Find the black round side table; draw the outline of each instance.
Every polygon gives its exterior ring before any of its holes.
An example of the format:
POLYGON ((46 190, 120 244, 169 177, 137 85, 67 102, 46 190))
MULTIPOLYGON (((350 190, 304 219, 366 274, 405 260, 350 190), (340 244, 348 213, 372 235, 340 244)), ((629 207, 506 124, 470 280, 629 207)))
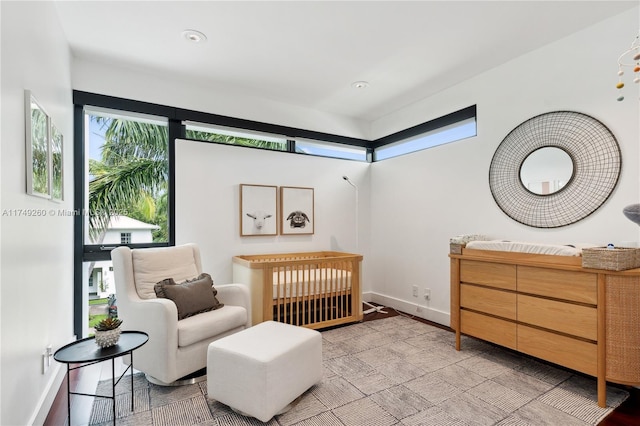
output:
POLYGON ((76 341, 64 346, 56 351, 54 355, 54 359, 59 362, 67 364, 67 395, 68 417, 69 425, 71 425, 71 404, 70 395, 80 395, 97 397, 102 398, 108 398, 113 400, 113 424, 116 425, 115 387, 130 368, 131 378, 131 410, 134 410, 133 364, 133 351, 145 344, 148 340, 148 334, 140 331, 122 331, 117 344, 106 348, 102 348, 96 344, 95 337, 86 338, 76 341), (107 360, 111 360, 112 364, 112 396, 81 393, 70 391, 70 384, 69 375, 70 371, 98 363, 107 360), (131 356, 131 363, 120 376, 116 381, 115 372, 115 359, 128 354, 131 356), (72 368, 71 364, 83 364, 72 368))

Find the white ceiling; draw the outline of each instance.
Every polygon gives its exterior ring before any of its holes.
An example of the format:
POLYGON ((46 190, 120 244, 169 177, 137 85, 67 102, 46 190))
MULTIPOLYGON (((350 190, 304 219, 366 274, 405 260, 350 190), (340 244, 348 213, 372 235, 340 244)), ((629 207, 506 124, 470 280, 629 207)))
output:
POLYGON ((638 1, 606 1, 281 1, 56 1, 60 19, 74 56, 187 80, 210 88, 224 86, 228 91, 251 95, 363 120, 372 121, 530 51, 638 5, 638 1), (181 34, 187 28, 203 32, 209 39, 203 44, 188 43, 181 34), (367 89, 353 89, 351 82, 366 80, 371 84, 367 89))

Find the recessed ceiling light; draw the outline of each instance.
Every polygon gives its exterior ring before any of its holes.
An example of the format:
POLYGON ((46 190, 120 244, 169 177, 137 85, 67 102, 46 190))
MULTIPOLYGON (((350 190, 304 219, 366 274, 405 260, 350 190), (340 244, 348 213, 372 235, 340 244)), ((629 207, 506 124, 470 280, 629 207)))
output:
POLYGON ((196 30, 192 30, 188 29, 188 30, 183 30, 182 35, 187 41, 195 43, 201 43, 206 42, 207 38, 205 34, 196 30))
POLYGON ((358 89, 363 89, 368 87, 369 85, 370 84, 366 81, 357 81, 353 83, 352 82, 352 87, 358 89))

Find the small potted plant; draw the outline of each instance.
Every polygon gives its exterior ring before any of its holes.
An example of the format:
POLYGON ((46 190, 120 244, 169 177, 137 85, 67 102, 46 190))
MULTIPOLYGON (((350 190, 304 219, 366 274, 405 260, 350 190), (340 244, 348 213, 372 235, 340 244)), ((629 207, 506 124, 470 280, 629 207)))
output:
POLYGON ((118 342, 121 331, 120 325, 122 324, 122 320, 115 318, 108 317, 108 318, 101 320, 95 327, 95 338, 96 344, 103 348, 114 346, 118 342))

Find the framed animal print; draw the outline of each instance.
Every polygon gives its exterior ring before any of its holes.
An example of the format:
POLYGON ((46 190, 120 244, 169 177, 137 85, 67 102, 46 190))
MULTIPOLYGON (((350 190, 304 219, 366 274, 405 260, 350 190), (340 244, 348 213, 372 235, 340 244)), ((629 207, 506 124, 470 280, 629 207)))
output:
POLYGON ((283 187, 280 187, 281 218, 280 231, 281 235, 304 234, 314 234, 314 189, 301 187, 283 187))
POLYGON ((240 184, 240 236, 272 236, 277 235, 277 186, 255 185, 240 184))

